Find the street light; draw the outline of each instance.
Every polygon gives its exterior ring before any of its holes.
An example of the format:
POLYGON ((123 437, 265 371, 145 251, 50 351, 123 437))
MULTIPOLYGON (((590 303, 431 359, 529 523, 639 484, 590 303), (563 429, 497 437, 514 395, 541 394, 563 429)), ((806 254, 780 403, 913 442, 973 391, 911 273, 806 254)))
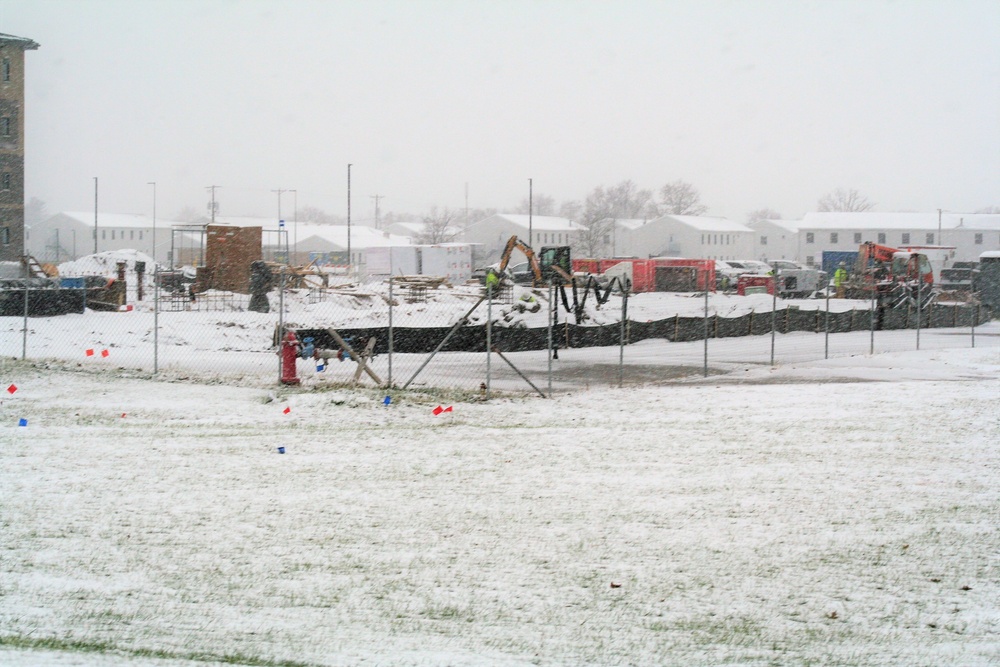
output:
POLYGON ((348 261, 347 265, 348 275, 350 275, 352 262, 351 259, 351 169, 352 165, 350 162, 347 166, 347 247, 348 261))
POLYGON ((293 193, 293 227, 294 231, 293 248, 293 256, 297 260, 297 190, 293 189, 287 191, 293 193))
POLYGON ((98 254, 98 177, 93 177, 94 181, 94 254, 98 254))
POLYGON ((156 182, 150 182, 146 183, 153 186, 153 215, 152 238, 152 257, 155 269, 156 259, 156 182))

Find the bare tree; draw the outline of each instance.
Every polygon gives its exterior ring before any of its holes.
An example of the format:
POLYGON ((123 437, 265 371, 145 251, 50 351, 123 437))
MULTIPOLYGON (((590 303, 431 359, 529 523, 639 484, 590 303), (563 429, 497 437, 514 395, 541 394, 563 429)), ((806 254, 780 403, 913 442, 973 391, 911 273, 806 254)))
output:
POLYGON ((550 196, 542 194, 533 194, 530 203, 528 198, 523 199, 515 212, 521 214, 528 214, 530 209, 533 215, 546 216, 550 216, 555 214, 556 208, 555 199, 550 196))
POLYGON ((661 205, 660 213, 666 215, 689 215, 694 216, 703 215, 709 208, 700 203, 700 194, 694 186, 681 180, 663 185, 660 191, 661 205))
POLYGON ((416 242, 422 244, 438 244, 452 241, 455 233, 454 224, 459 218, 458 213, 447 208, 440 210, 435 206, 430 209, 429 214, 423 217, 422 221, 425 225, 423 231, 414 238, 416 242))
POLYGON ((817 206, 819 212, 862 212, 872 210, 876 204, 854 189, 847 190, 839 188, 819 199, 817 206))
POLYGON ((300 221, 322 224, 346 224, 342 217, 330 214, 320 208, 312 206, 306 206, 298 210, 298 217, 300 221))
POLYGON ((45 202, 37 197, 33 197, 24 205, 24 218, 25 224, 29 226, 38 224, 44 221, 48 215, 45 202))
POLYGON ((607 191, 612 217, 622 219, 632 219, 658 217, 658 211, 652 191, 647 189, 641 189, 631 180, 625 180, 607 191))
POLYGON ((980 214, 1000 214, 1000 206, 989 206, 976 210, 975 213, 980 214))
POLYGON ((747 214, 748 223, 752 223, 764 220, 778 220, 782 219, 782 215, 773 209, 765 207, 763 208, 757 209, 747 214))
POLYGON ((186 223, 195 223, 204 218, 194 207, 186 206, 175 215, 175 220, 186 223))
POLYGON ((614 196, 612 192, 601 187, 596 187, 587 197, 583 205, 579 221, 584 228, 577 236, 574 252, 586 257, 600 257, 608 254, 613 244, 613 237, 615 221, 614 216, 614 196))
POLYGON ((574 200, 562 202, 559 209, 559 216, 574 221, 579 221, 583 209, 583 205, 581 202, 574 200))

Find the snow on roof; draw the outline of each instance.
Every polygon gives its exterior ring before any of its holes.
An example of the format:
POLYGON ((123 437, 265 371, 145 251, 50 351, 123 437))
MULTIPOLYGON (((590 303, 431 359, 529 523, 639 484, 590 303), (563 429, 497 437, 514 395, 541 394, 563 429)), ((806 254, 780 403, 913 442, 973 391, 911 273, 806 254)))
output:
POLYGON ((752 228, 759 223, 769 223, 793 233, 798 232, 800 228, 801 221, 777 219, 761 219, 748 223, 748 226, 752 228))
MULTIPOLYGON (((822 230, 853 229, 871 230, 920 229, 935 232, 939 227, 939 215, 937 211, 927 212, 870 212, 808 212, 799 224, 799 229, 818 229, 822 230)), ((948 213, 940 215, 940 226, 942 230, 967 229, 1000 230, 1000 214, 948 213)))
POLYGON ((405 222, 396 222, 391 224, 390 227, 397 227, 403 230, 408 231, 414 234, 420 234, 426 229, 427 223, 420 221, 409 221, 405 222))
MULTIPOLYGON (((428 228, 428 223, 421 221, 410 221, 406 222, 398 222, 390 224, 388 229, 409 236, 418 236, 425 233, 428 228)), ((450 237, 454 237, 458 235, 462 232, 462 228, 452 225, 448 225, 443 230, 443 236, 450 237)))
MULTIPOLYGON (((309 223, 299 223, 292 225, 286 222, 285 230, 289 232, 289 243, 294 243, 297 235, 299 250, 305 251, 309 249, 302 244, 307 242, 311 238, 316 238, 346 250, 348 243, 348 227, 344 225, 332 225, 309 223)), ((366 226, 352 225, 350 229, 351 250, 371 247, 404 246, 411 245, 411 239, 406 236, 392 234, 366 226)), ((266 230, 277 230, 277 223, 265 227, 266 230)))
POLYGON ((753 233, 752 229, 743 224, 720 217, 676 215, 666 215, 656 220, 675 220, 685 225, 700 231, 713 232, 742 232, 753 233))
MULTIPOLYGON (((566 218, 553 216, 539 216, 535 215, 530 217, 530 225, 533 231, 579 231, 584 229, 584 227, 566 218)), ((523 227, 526 231, 529 227, 529 215, 521 214, 498 214, 495 215, 515 225, 523 227)))
POLYGON ((605 218, 601 221, 613 221, 618 226, 626 229, 633 230, 637 229, 645 225, 650 219, 626 218, 605 218))
POLYGON ((33 40, 26 38, 3 33, 0 33, 0 42, 9 42, 18 44, 22 49, 29 50, 33 50, 38 49, 40 45, 33 40))
MULTIPOLYGON (((98 228, 141 228, 146 229, 153 227, 153 221, 150 216, 138 214, 103 213, 98 211, 97 221, 98 228)), ((62 212, 58 214, 72 219, 86 226, 93 227, 94 223, 94 211, 88 212, 62 212)), ((157 228, 165 228, 173 226, 187 224, 180 222, 161 218, 157 218, 156 223, 157 228)))

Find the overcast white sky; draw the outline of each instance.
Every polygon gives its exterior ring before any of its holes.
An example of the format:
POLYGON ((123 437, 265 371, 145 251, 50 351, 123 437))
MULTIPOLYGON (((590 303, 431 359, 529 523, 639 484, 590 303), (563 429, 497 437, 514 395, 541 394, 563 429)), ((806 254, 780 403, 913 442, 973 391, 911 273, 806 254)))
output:
MULTIPOLYGON (((530 177, 536 194, 581 200, 591 188, 630 179, 648 189, 682 178, 699 189, 710 213, 743 221, 748 211, 767 206, 792 219, 814 209, 818 198, 837 187, 857 188, 884 210, 971 210, 1000 204, 1000 7, 996 0, 805 2, 800 0, 746 1, 393 1, 217 0, 0 0, 0 32, 33 38, 42 48, 27 54, 26 196, 43 198, 50 210, 93 210, 93 177, 99 177, 101 212, 152 213, 152 180, 157 182, 158 216, 171 217, 186 205, 204 212, 208 185, 217 185, 222 215, 277 215, 277 188, 297 189, 297 203, 345 215, 347 163, 352 167, 352 220, 373 217, 373 194, 383 195, 381 210, 421 213, 431 206, 463 208, 467 182, 470 206, 510 209, 527 196, 530 177)), ((283 196, 282 217, 292 219, 293 196, 283 196)))

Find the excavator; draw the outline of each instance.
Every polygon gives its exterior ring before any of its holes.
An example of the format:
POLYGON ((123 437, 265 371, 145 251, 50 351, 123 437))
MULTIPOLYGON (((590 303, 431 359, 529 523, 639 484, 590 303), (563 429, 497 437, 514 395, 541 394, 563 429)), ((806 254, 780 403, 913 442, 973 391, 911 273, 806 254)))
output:
POLYGON ((547 246, 542 248, 540 252, 540 260, 531 247, 514 235, 509 238, 502 253, 498 268, 498 273, 503 275, 507 268, 514 250, 519 250, 525 255, 531 268, 534 287, 540 287, 555 279, 560 279, 568 283, 572 282, 571 267, 571 256, 569 246, 547 246))
POLYGON ((876 296, 881 304, 897 307, 914 302, 918 296, 922 303, 933 299, 934 276, 928 257, 921 253, 905 251, 892 247, 869 242, 859 245, 858 257, 853 275, 847 284, 847 298, 869 299, 876 296))
POLYGON ((527 258, 532 274, 532 287, 541 287, 548 284, 554 285, 556 292, 556 299, 561 301, 566 311, 573 314, 578 324, 582 323, 587 316, 585 307, 588 296, 592 291, 599 307, 607 302, 612 291, 616 289, 622 293, 630 291, 630 282, 617 276, 609 280, 603 289, 594 276, 573 276, 572 271, 570 246, 543 246, 537 256, 531 247, 522 241, 515 235, 508 239, 497 268, 501 277, 506 270, 514 250, 520 250, 527 258))

